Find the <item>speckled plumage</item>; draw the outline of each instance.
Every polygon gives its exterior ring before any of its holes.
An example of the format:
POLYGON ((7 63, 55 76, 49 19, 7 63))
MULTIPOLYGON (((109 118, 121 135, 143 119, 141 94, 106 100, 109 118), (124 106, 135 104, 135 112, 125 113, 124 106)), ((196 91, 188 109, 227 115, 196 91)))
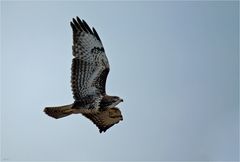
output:
POLYGON ((110 96, 106 94, 106 82, 107 78, 110 68, 108 60, 101 40, 99 36, 94 28, 91 29, 85 21, 80 19, 78 18, 72 20, 70 24, 72 28, 73 32, 73 44, 72 49, 73 55, 71 71, 71 84, 73 96, 74 100, 75 100, 73 104, 63 106, 55 107, 48 107, 44 109, 45 113, 54 118, 59 118, 67 116, 72 114, 76 114, 80 113, 91 120, 99 129, 100 132, 104 132, 109 128, 123 119, 121 112, 118 108, 114 107, 118 104, 124 100, 116 96, 110 96))

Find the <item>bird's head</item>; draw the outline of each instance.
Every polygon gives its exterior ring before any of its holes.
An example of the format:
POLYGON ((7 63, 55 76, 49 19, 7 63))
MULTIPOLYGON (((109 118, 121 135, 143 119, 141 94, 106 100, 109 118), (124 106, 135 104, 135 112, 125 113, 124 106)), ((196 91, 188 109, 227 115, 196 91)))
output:
POLYGON ((110 99, 111 106, 109 107, 113 107, 117 105, 121 102, 123 102, 123 99, 117 96, 111 96, 110 99))
POLYGON ((119 98, 121 97, 116 96, 112 96, 112 102, 123 102, 123 99, 119 98))
POLYGON ((101 107, 106 108, 110 108, 114 107, 120 103, 121 102, 123 102, 123 99, 119 98, 121 97, 115 96, 107 96, 109 95, 105 96, 102 100, 100 104, 101 107))

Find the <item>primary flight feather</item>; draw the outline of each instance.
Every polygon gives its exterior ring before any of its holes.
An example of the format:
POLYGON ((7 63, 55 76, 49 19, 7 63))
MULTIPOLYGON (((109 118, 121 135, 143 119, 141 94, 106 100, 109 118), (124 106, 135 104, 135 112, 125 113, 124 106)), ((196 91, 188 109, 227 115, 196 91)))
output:
POLYGON ((99 129, 100 133, 105 131, 109 128, 123 119, 121 112, 116 106, 123 101, 120 97, 116 96, 110 96, 106 94, 106 82, 107 78, 110 68, 109 64, 103 45, 99 36, 94 28, 91 29, 86 22, 77 17, 70 22, 73 33, 73 40, 72 53, 74 58, 72 59, 71 78, 71 84, 74 101, 74 103, 67 105, 55 107, 46 107, 44 110, 45 113, 50 116, 57 119, 73 114, 81 114, 91 120, 99 129))

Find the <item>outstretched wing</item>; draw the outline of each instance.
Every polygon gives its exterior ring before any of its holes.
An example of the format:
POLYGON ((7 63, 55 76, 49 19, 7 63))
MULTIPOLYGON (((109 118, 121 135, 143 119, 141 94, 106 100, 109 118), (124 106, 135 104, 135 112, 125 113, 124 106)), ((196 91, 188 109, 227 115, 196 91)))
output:
POLYGON ((81 114, 91 120, 99 129, 100 134, 101 133, 104 132, 115 124, 119 123, 120 120, 123 120, 120 109, 119 109, 117 107, 111 108, 110 108, 103 111, 99 111, 98 113, 85 114, 81 114))
POLYGON ((91 29, 85 21, 78 18, 78 17, 70 23, 73 31, 73 44, 72 48, 74 57, 72 61, 72 73, 71 80, 73 95, 75 100, 80 101, 85 98, 91 97, 93 96, 98 97, 102 96, 106 94, 105 88, 107 76, 109 72, 109 64, 101 41, 99 36, 94 28, 91 29))

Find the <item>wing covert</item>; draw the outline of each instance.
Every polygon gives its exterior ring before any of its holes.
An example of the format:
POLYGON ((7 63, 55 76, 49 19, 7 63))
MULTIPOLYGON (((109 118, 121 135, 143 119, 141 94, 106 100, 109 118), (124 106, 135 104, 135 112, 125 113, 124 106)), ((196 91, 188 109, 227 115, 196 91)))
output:
POLYGON ((99 113, 95 113, 81 114, 84 116, 89 119, 99 128, 99 132, 101 133, 104 132, 111 127, 116 124, 120 122, 119 121, 123 120, 123 116, 121 114, 121 110, 116 107, 101 111, 97 112, 99 113), (111 112, 112 111, 118 112, 116 116, 110 116, 111 112))
POLYGON ((73 95, 75 100, 79 100, 84 97, 91 95, 97 95, 101 96, 106 93, 105 88, 107 76, 109 72, 109 65, 108 60, 106 56, 105 51, 99 36, 94 28, 92 30, 84 20, 81 21, 77 16, 76 21, 75 19, 70 23, 73 31, 73 45, 72 47, 73 51, 72 70, 71 82, 73 95))

